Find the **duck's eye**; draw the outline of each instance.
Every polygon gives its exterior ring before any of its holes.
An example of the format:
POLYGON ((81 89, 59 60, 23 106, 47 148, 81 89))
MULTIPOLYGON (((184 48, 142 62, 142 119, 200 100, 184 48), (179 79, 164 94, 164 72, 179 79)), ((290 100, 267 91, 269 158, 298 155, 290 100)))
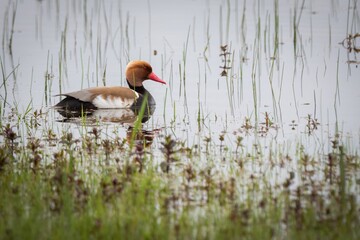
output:
POLYGON ((151 72, 152 72, 152 68, 151 67, 147 65, 143 65, 143 67, 146 71, 151 72))

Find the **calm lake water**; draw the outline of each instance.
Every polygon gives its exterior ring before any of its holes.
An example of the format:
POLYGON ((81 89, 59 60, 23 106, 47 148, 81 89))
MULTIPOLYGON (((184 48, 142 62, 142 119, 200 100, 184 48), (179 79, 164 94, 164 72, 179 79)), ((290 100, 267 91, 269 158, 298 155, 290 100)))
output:
MULTIPOLYGON (((51 127, 60 131, 67 129, 77 132, 77 125, 56 122, 63 118, 51 108, 59 99, 55 94, 96 86, 126 85, 124 71, 128 60, 142 59, 150 62, 156 74, 169 83, 165 86, 152 82, 144 83, 157 101, 156 111, 144 127, 148 129, 162 129, 162 134, 170 134, 190 144, 203 142, 205 135, 217 138, 224 131, 228 140, 239 133, 250 138, 246 144, 252 145, 255 128, 258 132, 254 135, 282 142, 305 138, 308 147, 327 148, 328 139, 334 136, 337 130, 359 149, 360 115, 360 76, 359 59, 360 37, 350 38, 342 44, 349 34, 353 36, 360 31, 359 9, 345 1, 336 0, 328 1, 264 1, 220 1, 198 0, 174 1, 15 1, 0 1, 2 48, 0 61, 2 66, 1 101, 3 117, 7 117, 15 107, 21 115, 31 106, 31 112, 42 109, 47 115, 46 120, 51 127), (246 118, 253 128, 246 129, 246 118), (262 132, 267 122, 272 127, 262 132)), ((120 124, 106 125, 111 128, 120 124)))

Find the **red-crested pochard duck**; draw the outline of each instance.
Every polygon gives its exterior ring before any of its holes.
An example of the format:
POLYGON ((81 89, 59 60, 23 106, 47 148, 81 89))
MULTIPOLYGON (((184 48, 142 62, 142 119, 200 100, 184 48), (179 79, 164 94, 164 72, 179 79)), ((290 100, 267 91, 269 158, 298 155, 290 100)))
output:
POLYGON ((149 92, 143 87, 143 81, 148 80, 149 79, 166 85, 166 82, 154 74, 150 64, 142 60, 130 61, 126 68, 126 78, 129 88, 116 86, 112 87, 95 87, 58 95, 67 97, 54 106, 57 108, 61 108, 73 111, 91 110, 96 109, 126 108, 137 109, 141 106, 143 100, 147 94, 148 105, 155 105, 155 101, 149 92))

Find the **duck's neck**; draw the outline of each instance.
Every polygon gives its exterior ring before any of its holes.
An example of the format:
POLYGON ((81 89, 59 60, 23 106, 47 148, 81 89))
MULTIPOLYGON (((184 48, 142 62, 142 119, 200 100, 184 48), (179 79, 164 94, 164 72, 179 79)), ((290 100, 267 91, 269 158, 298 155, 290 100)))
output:
POLYGON ((138 106, 141 106, 141 103, 144 96, 147 95, 147 100, 149 105, 155 105, 155 101, 152 95, 147 91, 143 85, 141 86, 134 86, 128 81, 127 81, 129 88, 135 91, 141 95, 139 101, 140 99, 139 103, 140 105, 138 106))
POLYGON ((144 88, 143 84, 142 86, 133 86, 127 79, 127 83, 129 87, 129 88, 143 95, 146 93, 148 93, 148 91, 144 88))

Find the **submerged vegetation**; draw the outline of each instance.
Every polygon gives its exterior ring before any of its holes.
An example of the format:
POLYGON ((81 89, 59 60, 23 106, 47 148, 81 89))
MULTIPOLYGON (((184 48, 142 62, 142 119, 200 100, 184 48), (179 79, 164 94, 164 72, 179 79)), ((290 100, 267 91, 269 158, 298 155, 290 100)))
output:
POLYGON ((157 1, 143 2, 145 7, 139 8, 129 1, 35 1, 2 1, 3 10, 0 98, 0 239, 304 239, 360 239, 360 200, 359 111, 356 107, 358 96, 358 70, 360 47, 359 12, 356 1, 347 1, 347 10, 342 10, 338 0, 322 5, 314 1, 297 0, 249 1, 182 1, 180 5, 163 1, 164 11, 157 1), (129 113, 129 109, 63 113, 53 110, 54 95, 66 90, 102 85, 120 85, 124 83, 124 68, 129 59, 148 59, 170 85, 165 91, 152 88, 158 109, 148 109, 144 103, 139 111, 129 113), (23 19, 25 8, 33 9, 31 17, 35 26, 23 19), (343 18, 347 13, 347 26, 338 27, 343 18), (179 23, 177 13, 184 13, 179 23))

